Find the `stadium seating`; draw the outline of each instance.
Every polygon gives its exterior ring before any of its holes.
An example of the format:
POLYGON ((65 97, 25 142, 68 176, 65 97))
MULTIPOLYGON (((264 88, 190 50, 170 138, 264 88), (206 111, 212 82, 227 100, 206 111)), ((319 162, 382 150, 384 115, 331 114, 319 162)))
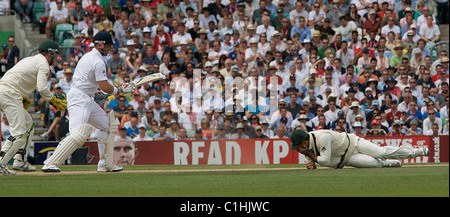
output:
POLYGON ((32 14, 33 12, 33 22, 35 23, 39 23, 39 18, 45 15, 45 3, 43 2, 34 2, 33 7, 32 14))
POLYGON ((64 46, 72 46, 75 40, 73 39, 65 39, 62 44, 64 46))
POLYGON ((73 29, 73 25, 71 24, 58 24, 55 29, 55 38, 56 40, 60 40, 60 39, 62 35, 62 33, 66 32, 67 31, 72 33, 73 29))
POLYGON ((78 24, 74 24, 73 27, 73 32, 74 34, 78 34, 79 33, 78 28, 78 24))

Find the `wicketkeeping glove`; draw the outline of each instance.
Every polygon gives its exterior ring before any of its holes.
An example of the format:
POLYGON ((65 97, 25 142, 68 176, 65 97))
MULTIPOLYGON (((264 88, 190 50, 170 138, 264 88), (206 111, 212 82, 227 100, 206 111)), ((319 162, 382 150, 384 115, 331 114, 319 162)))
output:
POLYGON ((126 83, 122 84, 118 89, 120 94, 121 93, 127 93, 134 92, 137 88, 135 84, 133 83, 126 83))
POLYGON ((23 107, 25 110, 29 110, 28 109, 30 106, 31 101, 26 97, 23 97, 23 102, 22 100, 23 106, 23 107))
POLYGON ((66 109, 67 107, 67 103, 65 95, 61 94, 57 94, 56 96, 55 93, 49 103, 50 104, 56 108, 57 110, 62 111, 66 109))

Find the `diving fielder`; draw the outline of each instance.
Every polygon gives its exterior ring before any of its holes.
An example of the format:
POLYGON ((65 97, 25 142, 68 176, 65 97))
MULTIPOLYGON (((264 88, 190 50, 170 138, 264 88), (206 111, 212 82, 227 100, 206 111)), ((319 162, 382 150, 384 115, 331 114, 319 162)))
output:
POLYGON ((25 58, 19 62, 5 74, 0 81, 0 108, 5 114, 10 124, 10 129, 11 135, 2 147, 0 154, 0 172, 5 175, 13 175, 16 173, 8 169, 7 164, 14 155, 13 170, 34 171, 35 167, 29 164, 26 160, 28 150, 34 130, 34 124, 31 117, 27 111, 30 102, 27 97, 37 88, 40 94, 48 103, 52 105, 58 110, 65 110, 67 105, 66 100, 51 93, 47 86, 47 79, 50 65, 52 65, 53 61, 57 56, 59 51, 59 45, 52 40, 46 40, 39 45, 39 54, 34 56, 25 58))
POLYGON ((117 172, 122 170, 123 168, 113 163, 114 139, 119 123, 112 111, 107 115, 103 109, 95 102, 94 97, 98 92, 99 87, 103 92, 114 95, 122 93, 135 92, 136 86, 132 83, 127 83, 117 88, 108 83, 106 72, 106 63, 102 57, 107 55, 114 45, 114 41, 112 37, 108 32, 103 31, 96 34, 93 39, 94 44, 94 48, 80 59, 74 72, 73 81, 71 88, 67 95, 69 118, 69 129, 70 135, 63 140, 56 148, 53 155, 45 161, 41 171, 46 172, 60 172, 60 166, 75 150, 83 145, 93 130, 92 126, 100 130, 98 137, 98 145, 100 157, 97 171, 102 172, 117 172))
POLYGON ((415 149, 410 145, 403 145, 399 147, 395 147, 389 146, 381 147, 353 134, 341 133, 329 130, 320 130, 307 133, 300 129, 296 129, 291 136, 291 149, 296 150, 307 157, 306 167, 309 169, 315 169, 315 163, 328 167, 335 168, 342 168, 345 166, 349 166, 361 168, 401 167, 401 163, 398 159, 414 158, 420 156, 429 156, 429 150, 425 145, 421 148, 415 149))

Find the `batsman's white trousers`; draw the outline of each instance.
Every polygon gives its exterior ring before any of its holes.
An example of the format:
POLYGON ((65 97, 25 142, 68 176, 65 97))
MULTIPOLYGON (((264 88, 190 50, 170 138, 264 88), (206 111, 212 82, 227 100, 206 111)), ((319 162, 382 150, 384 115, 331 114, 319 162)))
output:
POLYGON ((107 130, 108 130, 110 124, 107 115, 103 109, 94 101, 93 97, 90 96, 83 91, 76 88, 71 88, 67 95, 68 108, 69 116, 69 133, 75 129, 82 124, 87 123, 100 130, 98 137, 99 140, 106 141, 108 134, 107 130))
POLYGON ((350 166, 362 168, 376 168, 383 167, 385 159, 404 159, 414 157, 414 148, 410 145, 403 145, 399 147, 387 146, 381 147, 373 143, 362 138, 357 137, 356 142, 356 148, 351 156, 347 165, 350 166))

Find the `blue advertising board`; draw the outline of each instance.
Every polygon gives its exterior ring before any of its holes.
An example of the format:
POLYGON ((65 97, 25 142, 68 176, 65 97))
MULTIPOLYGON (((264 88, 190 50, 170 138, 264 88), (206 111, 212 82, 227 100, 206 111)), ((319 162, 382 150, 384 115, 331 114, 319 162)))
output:
POLYGON ((55 142, 48 141, 50 142, 34 142, 34 154, 35 160, 34 164, 37 165, 41 165, 45 164, 43 162, 52 155, 59 142, 55 142))

